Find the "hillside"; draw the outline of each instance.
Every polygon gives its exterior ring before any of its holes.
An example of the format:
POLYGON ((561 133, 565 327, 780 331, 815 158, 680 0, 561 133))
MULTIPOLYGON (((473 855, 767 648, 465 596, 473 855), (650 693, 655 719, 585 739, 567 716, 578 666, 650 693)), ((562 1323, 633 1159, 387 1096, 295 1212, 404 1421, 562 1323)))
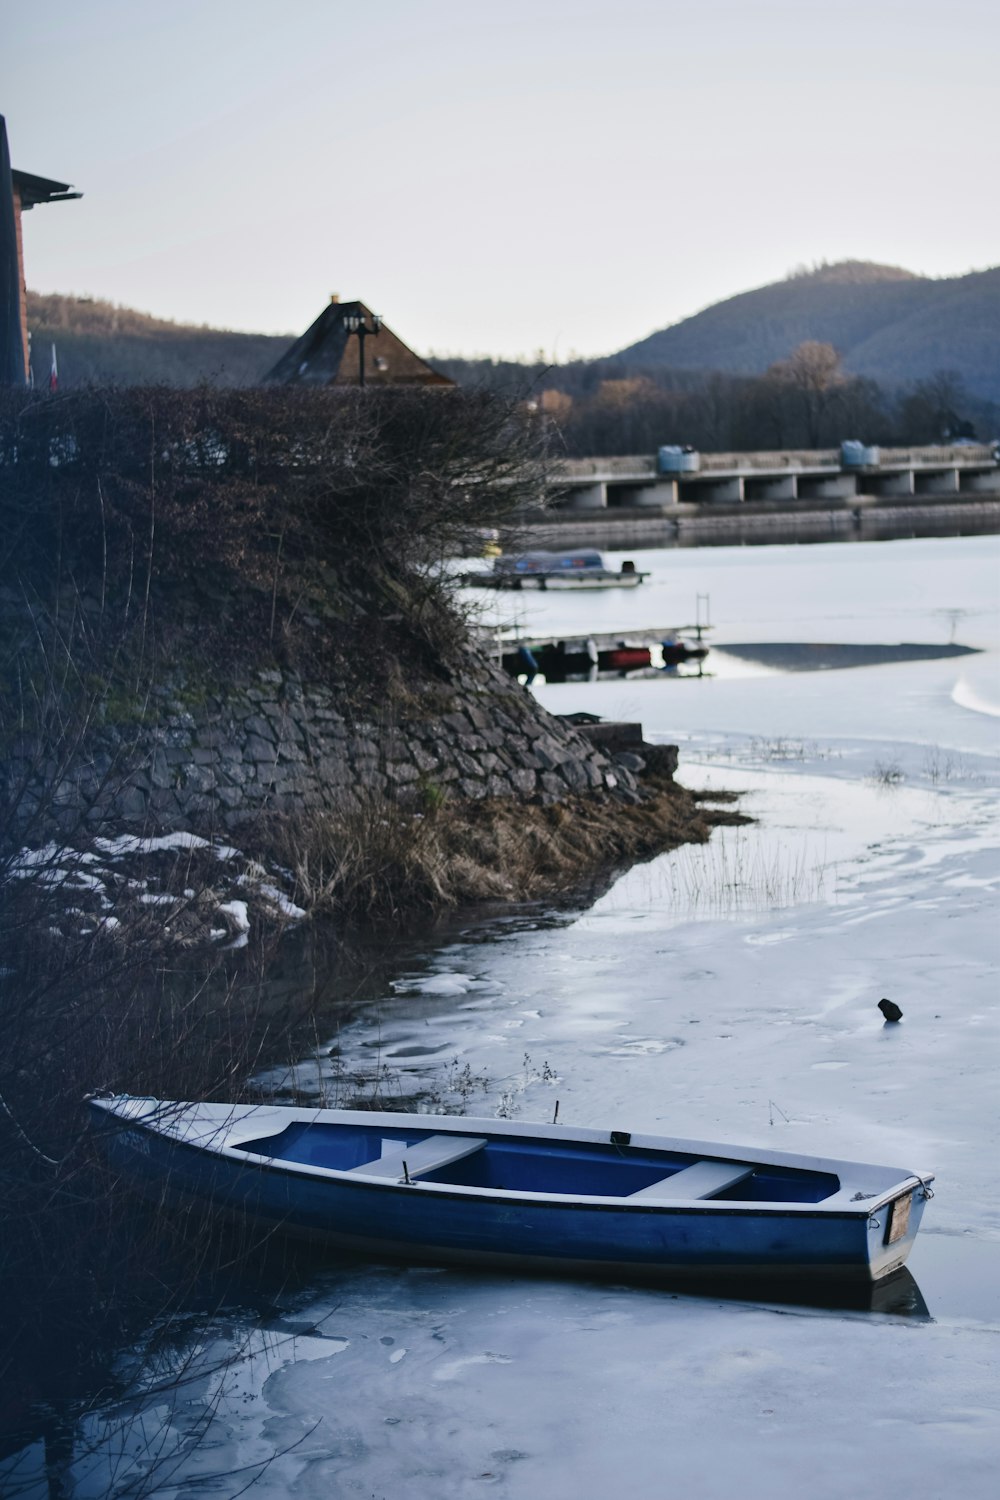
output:
POLYGON ((61 388, 88 384, 163 384, 189 388, 205 380, 225 387, 254 384, 288 347, 295 334, 276 336, 241 333, 208 327, 180 324, 99 300, 28 291, 27 299, 35 381, 42 386, 49 376, 52 343, 56 345, 61 388))
POLYGON ((970 392, 990 400, 1000 400, 1000 267, 936 281, 899 268, 843 261, 720 302, 619 352, 617 358, 633 366, 660 366, 678 370, 715 370, 738 374, 760 374, 806 339, 829 343, 837 348, 848 371, 889 384, 924 379, 943 369, 958 371, 970 392))
MULTIPOLYGON (((889 387, 925 380, 943 370, 958 372, 969 394, 1000 404, 1000 267, 955 278, 932 280, 899 268, 845 261, 722 301, 603 360, 582 361, 559 367, 560 387, 581 395, 626 370, 650 375, 679 389, 699 385, 702 372, 758 375, 808 339, 835 345, 849 373, 870 377, 889 387)), ((249 334, 172 322, 98 300, 28 292, 28 309, 36 384, 48 380, 51 343, 56 344, 61 388, 93 383, 243 386, 255 384, 287 349, 296 335, 249 334)), ((527 391, 542 379, 543 369, 513 362, 437 358, 436 365, 461 383, 527 391)))

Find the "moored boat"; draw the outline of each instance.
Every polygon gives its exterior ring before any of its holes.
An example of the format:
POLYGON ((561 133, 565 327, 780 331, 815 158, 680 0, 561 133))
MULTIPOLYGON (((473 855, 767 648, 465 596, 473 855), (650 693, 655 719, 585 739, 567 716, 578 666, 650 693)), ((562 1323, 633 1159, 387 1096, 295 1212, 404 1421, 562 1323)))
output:
POLYGON ((125 1179, 154 1194, 197 1200, 355 1255, 561 1274, 744 1285, 759 1280, 870 1284, 901 1268, 914 1241, 933 1178, 902 1169, 633 1133, 449 1116, 177 1102, 118 1095, 89 1101, 104 1154, 125 1179))
POLYGON ((671 635, 658 642, 654 637, 631 640, 592 637, 563 639, 514 637, 502 642, 500 660, 503 667, 510 675, 532 681, 539 674, 543 674, 549 683, 614 676, 655 676, 671 672, 679 665, 702 661, 708 656, 708 647, 701 639, 687 640, 677 635, 671 635))
POLYGON ((569 552, 534 551, 494 557, 492 569, 461 575, 461 582, 468 586, 511 589, 534 588, 538 589, 636 587, 650 575, 646 572, 637 571, 633 561, 625 560, 618 570, 608 568, 601 553, 592 549, 580 549, 569 552))

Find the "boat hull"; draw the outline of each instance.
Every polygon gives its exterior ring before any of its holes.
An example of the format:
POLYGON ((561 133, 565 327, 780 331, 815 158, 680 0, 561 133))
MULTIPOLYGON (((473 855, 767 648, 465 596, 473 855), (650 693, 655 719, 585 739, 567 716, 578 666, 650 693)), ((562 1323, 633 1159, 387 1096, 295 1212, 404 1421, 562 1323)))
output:
POLYGON ((365 1258, 447 1263, 549 1274, 730 1285, 770 1281, 869 1283, 892 1274, 904 1264, 923 1212, 920 1181, 911 1181, 900 1195, 908 1200, 906 1232, 887 1244, 889 1203, 872 1210, 847 1203, 835 1208, 799 1203, 784 1205, 713 1201, 678 1203, 485 1190, 438 1182, 375 1181, 340 1171, 321 1173, 299 1164, 228 1150, 214 1150, 149 1129, 141 1119, 124 1119, 97 1103, 103 1150, 111 1164, 148 1196, 199 1201, 246 1220, 365 1258))
POLYGON ((593 574, 562 575, 558 574, 484 574, 466 574, 461 581, 467 586, 517 590, 528 589, 545 590, 637 588, 648 575, 642 573, 597 575, 593 574))

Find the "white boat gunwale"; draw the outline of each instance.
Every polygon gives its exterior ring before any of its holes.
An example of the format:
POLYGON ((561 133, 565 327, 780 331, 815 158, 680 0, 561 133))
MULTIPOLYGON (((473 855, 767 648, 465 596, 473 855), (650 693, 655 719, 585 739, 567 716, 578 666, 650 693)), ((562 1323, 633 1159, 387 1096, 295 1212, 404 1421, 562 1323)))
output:
POLYGON ((91 1101, 130 1129, 138 1128, 169 1143, 264 1171, 386 1192, 412 1193, 415 1188, 440 1198, 485 1199, 606 1211, 611 1208, 629 1213, 774 1216, 865 1219, 916 1189, 927 1190, 934 1176, 886 1166, 769 1150, 752 1154, 729 1144, 631 1133, 627 1148, 663 1151, 758 1167, 770 1165, 837 1176, 841 1187, 822 1201, 807 1203, 778 1200, 633 1198, 618 1196, 554 1193, 440 1182, 414 1177, 410 1182, 359 1172, 357 1168, 337 1169, 251 1152, 225 1137, 227 1124, 248 1125, 256 1112, 255 1129, 244 1134, 245 1140, 260 1141, 267 1117, 280 1113, 281 1126, 274 1134, 295 1123, 358 1125, 413 1130, 417 1126, 434 1134, 506 1136, 608 1146, 614 1144, 609 1130, 473 1117, 421 1115, 276 1106, 184 1105, 131 1096, 91 1101), (861 1189, 862 1173, 893 1174, 893 1183, 859 1199, 848 1195, 861 1189), (183 1127, 202 1123, 212 1126, 214 1139, 182 1133, 183 1127), (143 1113, 122 1111, 122 1106, 154 1106, 143 1113), (845 1170, 860 1174, 844 1184, 845 1170), (172 1109, 176 1119, 164 1124, 172 1109))
MULTIPOLYGON (((251 1153, 235 1148, 216 1148, 218 1156, 268 1171, 336 1181, 346 1185, 409 1192, 416 1188, 439 1197, 474 1198, 601 1209, 615 1208, 633 1213, 660 1213, 664 1210, 716 1214, 793 1214, 797 1217, 844 1217, 854 1219, 867 1217, 907 1193, 924 1185, 930 1179, 915 1175, 898 1183, 882 1195, 854 1202, 843 1195, 844 1189, 817 1203, 807 1204, 778 1200, 631 1198, 627 1196, 605 1196, 563 1193, 548 1193, 441 1182, 415 1177, 408 1183, 350 1169, 334 1169, 251 1153)), ((196 1146, 191 1149, 202 1151, 212 1148, 196 1146)))

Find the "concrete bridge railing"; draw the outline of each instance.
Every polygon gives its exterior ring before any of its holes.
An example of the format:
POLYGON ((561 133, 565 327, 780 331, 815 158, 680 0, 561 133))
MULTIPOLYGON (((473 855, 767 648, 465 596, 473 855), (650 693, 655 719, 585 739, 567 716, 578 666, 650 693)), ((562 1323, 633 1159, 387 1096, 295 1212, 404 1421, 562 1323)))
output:
POLYGON ((553 473, 551 488, 557 507, 573 510, 637 509, 685 504, 834 500, 843 502, 855 496, 1000 495, 1000 464, 993 446, 967 445, 879 450, 877 465, 844 466, 841 449, 700 454, 694 473, 660 474, 655 454, 565 460, 553 473))

